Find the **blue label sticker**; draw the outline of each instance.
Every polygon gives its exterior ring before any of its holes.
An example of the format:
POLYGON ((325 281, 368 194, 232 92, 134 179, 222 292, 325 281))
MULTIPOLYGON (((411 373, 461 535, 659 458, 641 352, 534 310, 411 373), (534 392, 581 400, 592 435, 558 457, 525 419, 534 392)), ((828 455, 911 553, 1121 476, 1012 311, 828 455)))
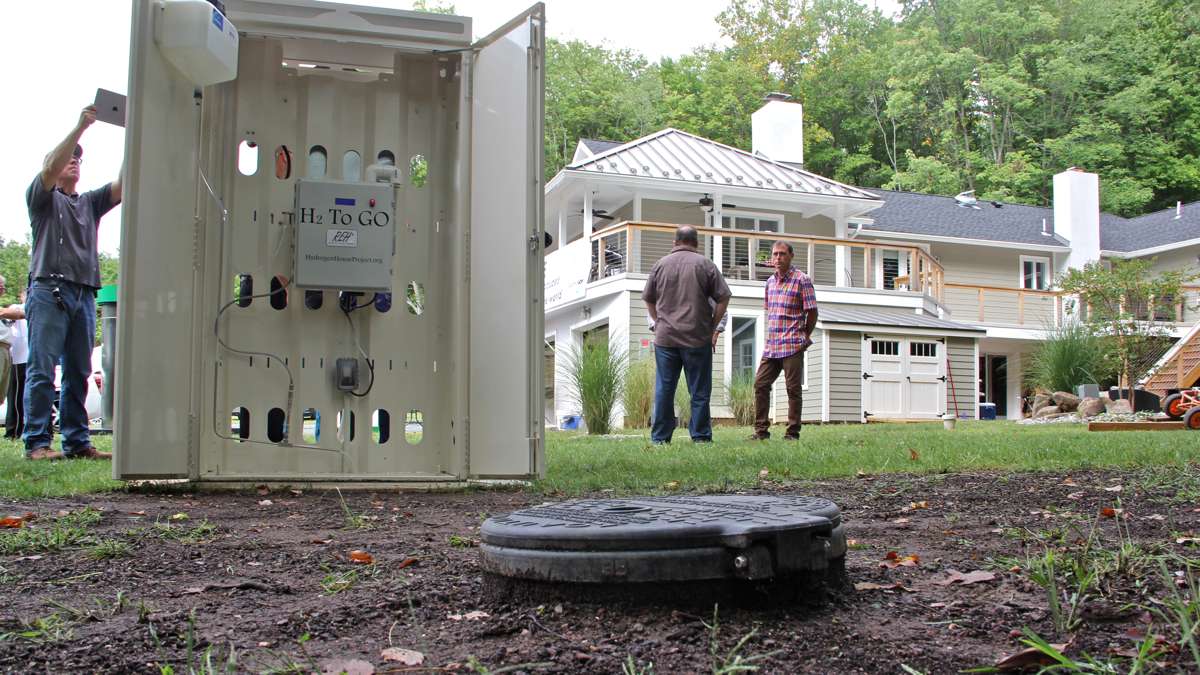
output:
POLYGON ((223 31, 224 27, 224 17, 218 10, 214 8, 212 12, 212 23, 219 31, 223 31))
POLYGON ((335 205, 342 206, 355 206, 356 200, 352 198, 335 198, 335 205))

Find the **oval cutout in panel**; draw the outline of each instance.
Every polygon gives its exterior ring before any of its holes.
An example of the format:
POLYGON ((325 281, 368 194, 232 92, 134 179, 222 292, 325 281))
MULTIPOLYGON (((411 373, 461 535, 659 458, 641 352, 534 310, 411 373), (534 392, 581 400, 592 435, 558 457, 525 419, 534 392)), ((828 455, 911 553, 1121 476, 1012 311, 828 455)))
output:
POLYGON ((306 408, 303 412, 303 432, 302 436, 305 443, 314 444, 319 441, 321 432, 321 415, 319 411, 314 408, 306 408))
POLYGON ((423 440, 423 415, 421 411, 416 409, 412 409, 407 413, 405 423, 405 440, 411 445, 417 445, 423 440))
POLYGON ((384 149, 379 152, 377 156, 377 162, 384 165, 395 166, 395 155, 390 150, 384 149))
POLYGON ((406 287, 406 303, 408 310, 411 315, 418 316, 423 315, 425 308, 425 291, 422 283, 411 281, 406 287))
POLYGON ((275 151, 275 175, 277 179, 284 180, 290 178, 292 173, 292 154, 286 145, 279 145, 275 151))
POLYGON ((381 445, 387 443, 390 438, 390 416, 387 410, 383 409, 377 409, 373 415, 372 436, 374 442, 381 445))
POLYGON ((422 154, 416 154, 410 160, 410 182, 415 187, 420 188, 426 186, 428 175, 428 162, 422 154))
POLYGON ((355 438, 355 414, 352 412, 349 413, 349 419, 348 430, 345 422, 344 413, 340 411, 337 414, 337 436, 340 441, 347 440, 352 442, 355 438), (347 431, 349 435, 347 439, 347 431))
POLYGON ((327 151, 322 145, 315 145, 309 150, 306 171, 306 177, 310 179, 320 179, 325 177, 327 172, 327 151))
POLYGON ((259 160, 259 150, 256 142, 248 140, 244 140, 239 143, 238 150, 238 172, 245 176, 252 176, 257 172, 259 160))
POLYGON ((273 309, 278 310, 286 309, 288 300, 287 295, 287 290, 282 276, 276 275, 271 280, 271 287, 270 304, 273 309))
POLYGON ((356 150, 348 150, 343 154, 342 179, 347 182, 360 182, 362 179, 362 161, 361 156, 356 150))
POLYGON ((250 434, 250 415, 249 410, 245 407, 233 408, 231 415, 231 424, 230 431, 231 435, 244 440, 249 438, 250 434))
POLYGON ((253 297, 253 279, 251 275, 247 274, 240 274, 234 276, 234 299, 236 299, 238 306, 244 308, 251 305, 253 297))
POLYGON ((270 441, 277 443, 283 441, 286 416, 284 412, 281 408, 273 408, 268 412, 267 425, 267 436, 270 441))

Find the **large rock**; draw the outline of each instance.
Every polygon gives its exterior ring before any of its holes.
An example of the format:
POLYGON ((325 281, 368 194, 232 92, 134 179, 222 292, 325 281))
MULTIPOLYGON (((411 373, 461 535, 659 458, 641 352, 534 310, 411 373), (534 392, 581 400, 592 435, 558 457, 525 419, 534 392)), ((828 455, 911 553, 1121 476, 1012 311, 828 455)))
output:
POLYGON ((1051 397, 1044 394, 1036 394, 1033 400, 1032 407, 1033 414, 1036 415, 1039 410, 1051 404, 1051 397))
POLYGON ((1034 416, 1036 418, 1046 418, 1059 415, 1062 411, 1056 406, 1049 405, 1051 406, 1045 406, 1037 410, 1034 416))
POLYGON ((1118 414, 1133 414, 1133 409, 1131 403, 1125 399, 1113 400, 1105 400, 1106 411, 1109 413, 1118 414))
POLYGON ((1052 394, 1052 399, 1062 412, 1072 412, 1078 409, 1081 399, 1077 396, 1068 392, 1060 391, 1052 394))
POLYGON ((1106 407, 1104 403, 1101 399, 1092 397, 1082 398, 1078 406, 1078 412, 1081 417, 1092 417, 1100 414, 1106 411, 1106 407))

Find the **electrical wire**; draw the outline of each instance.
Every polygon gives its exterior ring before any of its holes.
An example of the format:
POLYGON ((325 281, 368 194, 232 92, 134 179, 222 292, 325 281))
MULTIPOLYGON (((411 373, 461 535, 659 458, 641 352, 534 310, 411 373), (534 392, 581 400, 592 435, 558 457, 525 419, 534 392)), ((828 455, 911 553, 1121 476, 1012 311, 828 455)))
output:
POLYGON ((366 397, 369 394, 373 387, 375 377, 373 363, 359 342, 353 321, 350 316, 351 310, 342 309, 343 313, 350 326, 351 336, 359 352, 367 363, 370 375, 369 384, 367 390, 360 394, 353 391, 346 392, 351 395, 360 398, 366 397))

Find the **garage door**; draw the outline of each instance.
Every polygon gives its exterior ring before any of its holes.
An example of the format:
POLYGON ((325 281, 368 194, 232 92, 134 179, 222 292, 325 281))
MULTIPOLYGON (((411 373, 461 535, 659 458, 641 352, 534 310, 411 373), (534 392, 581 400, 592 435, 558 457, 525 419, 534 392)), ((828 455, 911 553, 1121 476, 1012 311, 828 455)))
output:
POLYGON ((868 416, 880 419, 892 418, 905 419, 935 419, 943 415, 945 396, 945 345, 943 341, 897 336, 869 336, 864 341, 862 361, 864 365, 863 407, 868 416))

